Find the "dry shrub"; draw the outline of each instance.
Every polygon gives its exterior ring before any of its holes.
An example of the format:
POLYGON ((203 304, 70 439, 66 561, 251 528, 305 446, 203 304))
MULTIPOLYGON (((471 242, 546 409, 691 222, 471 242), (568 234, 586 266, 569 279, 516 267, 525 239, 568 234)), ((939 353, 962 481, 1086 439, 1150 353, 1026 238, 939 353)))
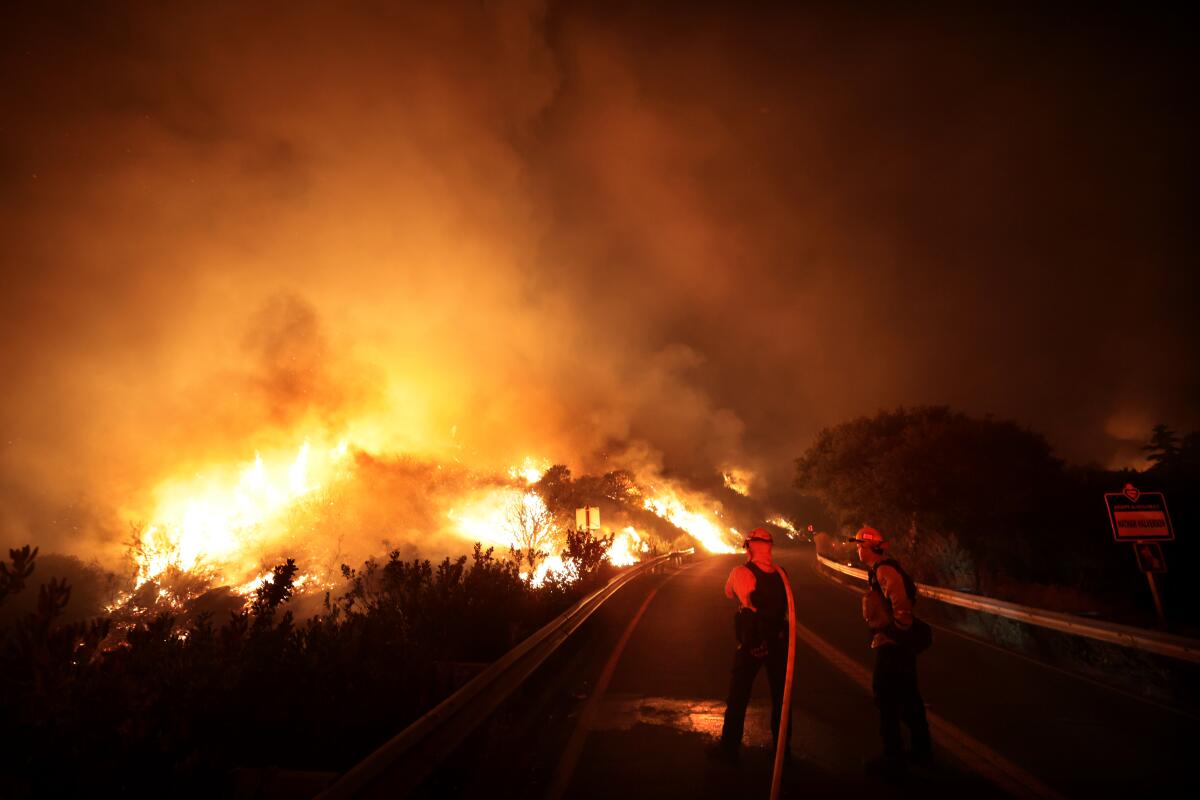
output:
POLYGON ((979 586, 978 570, 975 556, 966 549, 955 534, 923 530, 919 534, 900 541, 896 552, 914 579, 920 582, 961 591, 976 592, 979 586))

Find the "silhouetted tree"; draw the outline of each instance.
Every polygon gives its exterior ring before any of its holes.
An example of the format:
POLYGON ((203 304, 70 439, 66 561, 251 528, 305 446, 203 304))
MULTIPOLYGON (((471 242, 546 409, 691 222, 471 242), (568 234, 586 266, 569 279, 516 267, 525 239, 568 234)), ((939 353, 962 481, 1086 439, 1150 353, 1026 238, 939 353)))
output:
POLYGON ((1045 530, 1064 476, 1061 462, 1053 457, 1046 439, 1009 421, 972 418, 944 407, 916 407, 861 417, 820 432, 815 443, 797 461, 796 486, 802 493, 819 498, 836 516, 840 525, 851 528, 871 523, 919 559, 937 551, 939 563, 923 564, 930 571, 961 582, 966 570, 962 548, 987 567, 1022 574, 1038 563, 1030 549, 1043 546, 1033 532, 1045 530))
POLYGON ((0 560, 0 605, 11 595, 23 590, 26 582, 33 572, 38 551, 38 547, 31 550, 29 544, 20 549, 9 549, 9 555, 12 566, 0 560))
POLYGON ((573 565, 580 580, 588 580, 602 569, 607 562, 608 554, 616 534, 597 537, 587 530, 569 530, 566 535, 566 546, 560 555, 565 562, 573 565))
POLYGON ((533 487, 554 517, 560 528, 567 529, 574 524, 575 509, 580 506, 576 490, 569 468, 564 465, 557 464, 550 467, 533 487))
POLYGON ((559 528, 566 531, 576 524, 575 513, 576 509, 606 501, 627 511, 640 509, 640 491, 632 474, 626 470, 616 470, 600 475, 584 475, 572 480, 571 471, 565 465, 553 465, 532 488, 539 494, 554 517, 559 528))
POLYGON ((295 576, 299 569, 294 560, 289 558, 285 564, 274 567, 271 578, 264 581, 255 591, 255 598, 251 607, 254 614, 259 617, 270 617, 280 605, 286 602, 293 596, 295 576))
POLYGON ((838 514, 840 523, 856 525, 869 521, 888 527, 894 536, 926 524, 954 527, 1006 521, 1014 515, 1036 511, 1047 486, 1061 477, 1062 467, 1043 437, 1007 421, 973 419, 944 407, 917 407, 860 418, 819 432, 816 443, 797 461, 797 489, 818 497, 838 514))
POLYGON ((1147 455, 1147 459, 1153 463, 1152 470, 1161 471, 1174 471, 1178 466, 1181 454, 1180 441, 1176 434, 1165 424, 1160 423, 1153 428, 1149 442, 1141 448, 1147 455))

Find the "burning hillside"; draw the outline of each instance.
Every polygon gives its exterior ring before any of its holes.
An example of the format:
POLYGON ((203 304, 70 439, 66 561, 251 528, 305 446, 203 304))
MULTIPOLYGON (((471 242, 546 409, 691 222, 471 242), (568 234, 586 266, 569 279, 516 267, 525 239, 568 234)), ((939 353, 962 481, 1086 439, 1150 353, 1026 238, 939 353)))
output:
POLYGON ((455 460, 372 455, 349 437, 307 436, 295 448, 256 453, 239 463, 221 463, 161 482, 153 493, 155 504, 134 527, 129 549, 132 584, 109 610, 131 612, 178 608, 217 588, 247 602, 273 576, 272 566, 294 557, 300 569, 292 584, 296 595, 322 594, 338 584, 342 564, 364 558, 380 548, 399 547, 410 556, 434 557, 463 551, 476 542, 517 560, 522 579, 538 587, 550 576, 568 583, 577 577, 559 554, 580 506, 603 509, 604 526, 591 526, 590 533, 608 543, 608 559, 615 567, 634 564, 648 554, 691 545, 711 553, 734 552, 737 534, 719 501, 655 475, 645 481, 627 470, 572 478, 570 470, 545 458, 527 457, 503 472, 470 470, 455 460))

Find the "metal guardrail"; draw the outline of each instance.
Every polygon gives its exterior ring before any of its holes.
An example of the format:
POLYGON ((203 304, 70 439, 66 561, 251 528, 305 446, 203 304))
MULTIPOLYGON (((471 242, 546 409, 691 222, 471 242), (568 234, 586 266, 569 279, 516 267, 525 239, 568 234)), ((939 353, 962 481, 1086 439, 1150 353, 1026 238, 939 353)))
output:
POLYGON ((692 551, 670 553, 642 563, 616 576, 606 585, 582 600, 527 638, 429 712, 414 722, 346 773, 318 796, 318 800, 370 797, 402 797, 416 788, 443 759, 506 699, 594 612, 615 592, 633 579, 670 561, 676 562, 692 551))
MULTIPOLYGON (((918 593, 944 603, 981 611, 1035 625, 1200 664, 1200 640, 1143 629, 1132 626, 1092 620, 1070 614, 1035 608, 918 583, 918 593)), ((818 554, 819 562, 830 569, 860 580, 867 580, 867 571, 834 561, 818 554)))

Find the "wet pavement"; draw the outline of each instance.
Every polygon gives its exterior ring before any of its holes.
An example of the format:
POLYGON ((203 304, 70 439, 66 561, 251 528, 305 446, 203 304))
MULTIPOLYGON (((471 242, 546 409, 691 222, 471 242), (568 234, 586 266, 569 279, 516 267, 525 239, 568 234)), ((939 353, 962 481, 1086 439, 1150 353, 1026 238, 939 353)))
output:
MULTIPOLYGON (((769 727, 770 700, 765 673, 758 677, 747 717, 743 754, 738 766, 708 760, 705 749, 719 735, 733 651, 732 604, 721 595, 725 576, 738 561, 737 557, 704 559, 666 581, 631 637, 595 719, 565 796, 587 798, 675 797, 768 797, 773 757, 769 727)), ((793 714, 793 764, 784 771, 783 796, 902 796, 915 792, 928 796, 999 796, 983 778, 947 759, 934 771, 914 771, 899 783, 885 783, 864 775, 863 760, 878 752, 877 718, 869 693, 812 651, 801 648, 796 655, 793 714)))
MULTIPOLYGON (((1124 796, 1156 787, 1165 796, 1198 796, 1200 779, 1189 765, 1198 720, 1132 698, 942 628, 935 630, 935 646, 920 659, 921 686, 934 729, 936 767, 911 770, 904 778, 887 782, 864 774, 864 761, 879 752, 877 715, 868 686, 872 656, 859 614, 861 587, 844 585, 818 569, 812 547, 781 547, 776 555, 791 576, 801 631, 795 666, 792 751, 796 759, 784 772, 783 797, 873 797, 1124 796)), ((707 759, 705 750, 719 736, 733 655, 732 603, 723 597, 723 581, 742 556, 702 557, 687 565, 637 579, 617 593, 523 688, 493 721, 448 762, 420 796, 437 797, 697 798, 768 797, 773 757, 769 729, 769 693, 765 673, 758 676, 747 715, 745 746, 737 766, 707 759), (611 681, 603 693, 596 690, 606 664, 612 664, 611 681), (615 662, 612 655, 627 632, 627 644, 615 662)))

